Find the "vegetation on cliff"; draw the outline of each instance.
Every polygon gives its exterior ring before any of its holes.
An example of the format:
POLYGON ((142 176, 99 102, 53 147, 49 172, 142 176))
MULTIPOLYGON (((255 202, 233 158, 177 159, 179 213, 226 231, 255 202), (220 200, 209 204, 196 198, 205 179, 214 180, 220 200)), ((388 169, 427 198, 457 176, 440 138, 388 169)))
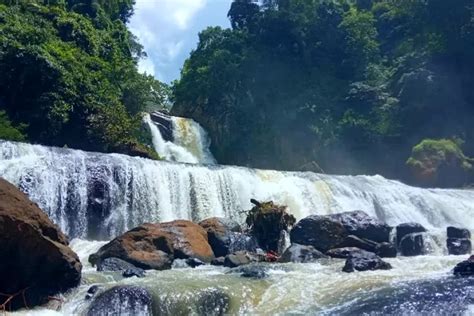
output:
POLYGON ((0 110, 0 134, 3 139, 24 140, 45 144, 108 152, 121 152, 130 153, 130 148, 139 148, 145 156, 156 157, 154 150, 139 143, 144 139, 140 112, 152 103, 164 102, 163 92, 167 88, 152 77, 137 72, 137 60, 145 54, 141 46, 127 28, 126 24, 133 11, 134 0, 32 0, 26 1, 0 0, 0 110))
POLYGON ((408 178, 410 173, 405 163, 413 147, 424 139, 462 138, 467 156, 474 154, 474 131, 472 124, 474 117, 474 59, 474 9, 470 0, 448 1, 443 0, 409 1, 369 0, 345 1, 267 0, 260 4, 249 0, 234 0, 228 13, 233 29, 209 28, 200 33, 198 45, 184 65, 180 79, 174 85, 174 113, 194 118, 209 131, 213 144, 212 150, 219 162, 267 168, 323 171, 334 173, 377 173, 396 178, 408 178))

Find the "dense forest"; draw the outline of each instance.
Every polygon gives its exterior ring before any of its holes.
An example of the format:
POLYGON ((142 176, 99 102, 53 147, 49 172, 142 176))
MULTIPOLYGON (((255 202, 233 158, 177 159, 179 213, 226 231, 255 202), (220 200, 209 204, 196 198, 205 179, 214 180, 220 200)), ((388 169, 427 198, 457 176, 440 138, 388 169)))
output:
POLYGON ((318 1, 314 0, 268 0, 261 2, 246 0, 234 0, 228 14, 233 29, 210 27, 200 33, 198 45, 184 65, 181 77, 173 86, 174 102, 173 113, 194 118, 208 130, 212 139, 212 150, 219 162, 257 167, 297 170, 311 170, 342 174, 377 173, 393 178, 415 181, 419 184, 449 186, 464 185, 472 181, 472 159, 468 157, 474 154, 474 7, 472 0, 427 0, 423 1, 399 0, 318 1))
POLYGON ((165 102, 167 87, 151 77, 137 72, 137 62, 144 54, 142 47, 132 33, 127 28, 127 23, 133 12, 134 0, 0 0, 0 138, 107 152, 120 152, 158 158, 153 149, 144 145, 148 140, 142 127, 141 112, 148 106, 165 102))

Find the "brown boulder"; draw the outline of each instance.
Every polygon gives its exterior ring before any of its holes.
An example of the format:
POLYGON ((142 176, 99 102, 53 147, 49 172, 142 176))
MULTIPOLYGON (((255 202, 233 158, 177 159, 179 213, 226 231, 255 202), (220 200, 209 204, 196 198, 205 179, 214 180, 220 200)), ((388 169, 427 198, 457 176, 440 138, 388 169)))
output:
POLYGON ((109 243, 100 248, 98 252, 89 256, 89 261, 94 265, 104 259, 112 257, 119 258, 133 264, 138 267, 145 269, 153 269, 160 270, 169 269, 174 259, 179 259, 196 258, 209 263, 214 257, 213 252, 208 242, 206 231, 200 226, 189 221, 183 220, 177 220, 171 222, 155 224, 147 223, 135 228, 116 238, 109 243))
POLYGON ((52 223, 44 212, 24 194, 11 184, 0 178, 0 293, 7 294, 0 296, 0 306, 9 300, 4 308, 13 310, 27 306, 31 307, 47 302, 48 297, 77 286, 80 282, 82 266, 77 256, 68 246, 67 237, 52 223))

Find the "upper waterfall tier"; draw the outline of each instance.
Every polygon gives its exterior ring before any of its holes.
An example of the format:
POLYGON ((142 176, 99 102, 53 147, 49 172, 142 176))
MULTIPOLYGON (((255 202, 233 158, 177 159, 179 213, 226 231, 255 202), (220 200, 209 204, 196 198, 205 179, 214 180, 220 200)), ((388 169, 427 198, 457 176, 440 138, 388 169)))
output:
POLYGON ((414 188, 379 176, 334 176, 309 173, 282 172, 235 167, 205 166, 154 161, 117 154, 86 153, 82 151, 2 141, 0 145, 0 175, 15 184, 28 194, 69 236, 95 239, 112 237, 144 222, 166 221, 179 218, 197 220, 212 216, 222 216, 239 219, 244 218, 242 211, 250 209, 250 198, 261 200, 272 200, 289 206, 291 212, 298 218, 313 214, 323 214, 360 209, 393 225, 403 222, 417 222, 429 228, 441 228, 451 224, 474 228, 474 190, 447 190, 414 188))
POLYGON ((210 145, 210 141, 206 132, 198 123, 191 119, 171 116, 166 115, 160 112, 155 112, 144 115, 144 121, 148 126, 152 135, 153 144, 155 149, 160 156, 169 161, 198 164, 215 164, 216 162, 209 149, 210 145))

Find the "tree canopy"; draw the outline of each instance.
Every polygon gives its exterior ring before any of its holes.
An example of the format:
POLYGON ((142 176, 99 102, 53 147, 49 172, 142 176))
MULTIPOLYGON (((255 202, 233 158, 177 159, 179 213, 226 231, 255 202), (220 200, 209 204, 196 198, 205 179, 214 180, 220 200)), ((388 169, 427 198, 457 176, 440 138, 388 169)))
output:
POLYGON ((151 149, 139 144, 143 138, 141 126, 141 112, 151 103, 157 104, 165 101, 162 93, 168 88, 151 77, 137 72, 137 60, 145 54, 133 34, 128 31, 126 23, 133 12, 133 0, 32 0, 28 1, 0 0, 0 99, 0 109, 4 109, 3 126, 19 127, 24 140, 45 144, 101 151, 123 151, 127 144, 141 147, 155 156, 151 149))
POLYGON ((471 0, 449 1, 441 0, 409 1, 371 0, 341 1, 275 0, 259 2, 248 0, 234 0, 228 14, 233 29, 209 28, 200 33, 198 45, 184 65, 180 79, 174 83, 174 113, 193 117, 209 131, 213 142, 213 151, 220 162, 266 168, 305 170, 310 166, 319 165, 318 170, 334 173, 377 173, 396 178, 407 178, 409 169, 405 164, 414 146, 426 138, 460 138, 464 140, 464 149, 469 154, 474 153, 474 89, 474 7, 471 0))

